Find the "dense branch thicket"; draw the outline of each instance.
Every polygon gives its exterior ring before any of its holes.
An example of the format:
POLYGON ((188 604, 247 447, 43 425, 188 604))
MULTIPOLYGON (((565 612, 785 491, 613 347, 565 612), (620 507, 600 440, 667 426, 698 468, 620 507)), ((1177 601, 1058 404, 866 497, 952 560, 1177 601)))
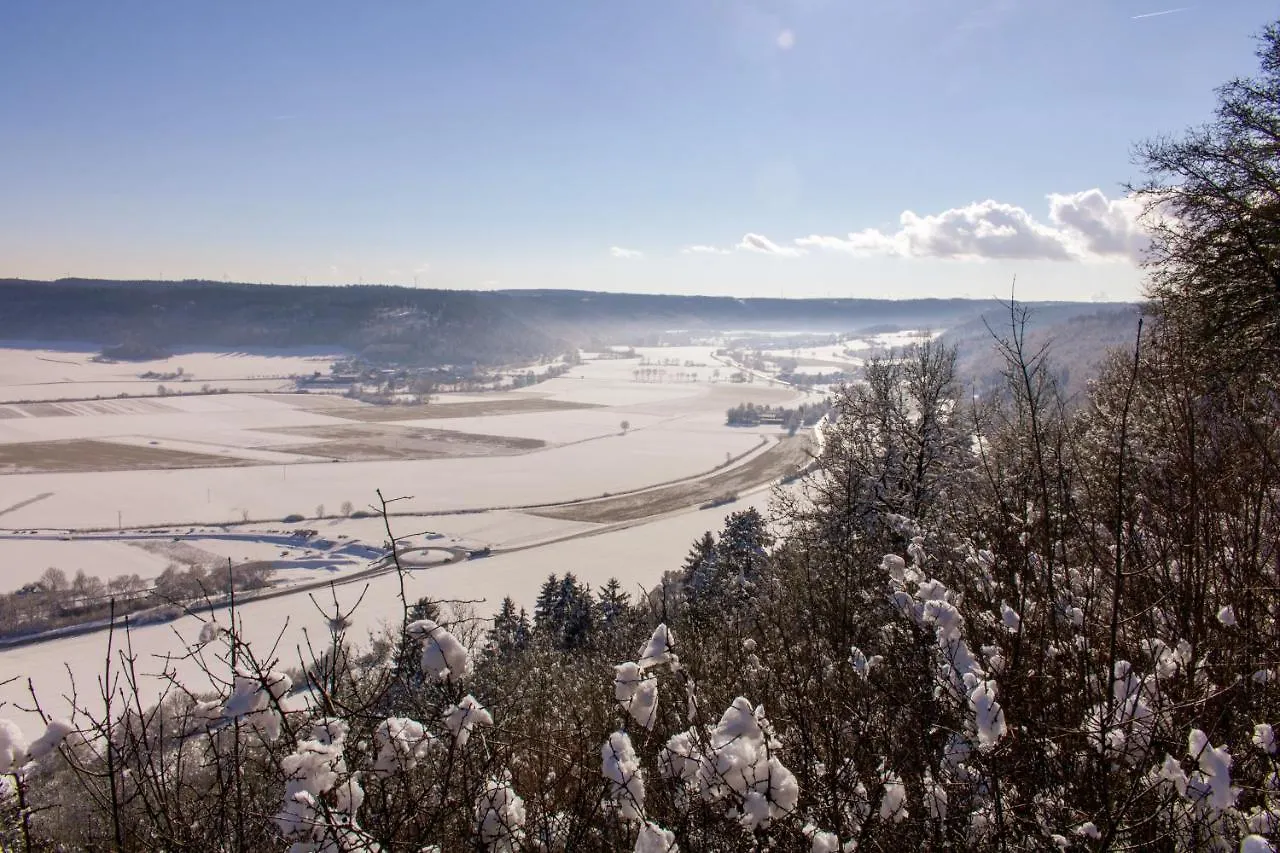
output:
POLYGON ((1280 148, 1280 25, 1274 24, 1263 30, 1258 51, 1262 74, 1255 78, 1234 80, 1221 88, 1214 121, 1176 138, 1161 137, 1139 145, 1136 154, 1150 179, 1138 188, 1149 209, 1156 237, 1151 254, 1151 290, 1167 323, 1188 325, 1187 338, 1205 357, 1239 367, 1261 352, 1270 361, 1280 355, 1280 148))
MULTIPOLYGON (((494 618, 478 618, 466 602, 405 602, 402 628, 363 650, 348 642, 349 613, 325 612, 330 638, 301 668, 241 642, 234 607, 184 652, 203 662, 212 686, 175 684, 154 708, 140 699, 128 640, 113 635, 98 693, 31 746, 0 722, 6 844, 25 849, 381 851, 847 851, 867 849, 1272 851, 1280 830, 1280 469, 1280 398, 1272 392, 1280 365, 1266 339, 1278 319, 1272 306, 1248 321, 1260 341, 1248 366, 1205 358, 1215 344, 1199 312, 1227 311, 1250 281, 1265 283, 1264 254, 1216 272, 1180 249, 1200 227, 1191 216, 1156 235, 1156 258, 1174 256, 1153 285, 1161 315, 1109 360, 1085 401, 1065 404, 1049 352, 1028 342, 1026 311, 1013 303, 992 333, 1004 366, 1001 391, 975 399, 957 386, 954 351, 933 341, 867 363, 866 381, 839 393, 811 475, 776 501, 776 519, 741 511, 696 543, 684 565, 635 601, 615 583, 593 591, 572 574, 547 578, 532 615, 507 600, 494 618)), ((1251 220, 1203 238, 1267 245, 1251 220)), ((1276 29, 1264 37, 1264 73, 1275 74, 1276 29)), ((1267 205, 1263 192, 1238 199, 1267 205)))

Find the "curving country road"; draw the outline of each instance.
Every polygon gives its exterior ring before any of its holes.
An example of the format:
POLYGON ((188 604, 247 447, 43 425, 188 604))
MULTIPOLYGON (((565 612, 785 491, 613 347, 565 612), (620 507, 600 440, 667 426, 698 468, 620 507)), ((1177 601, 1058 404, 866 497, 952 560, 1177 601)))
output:
MULTIPOLYGON (((396 549, 400 557, 422 553, 443 552, 449 556, 444 565, 484 556, 515 553, 632 528, 693 508, 731 492, 735 500, 806 470, 811 460, 808 436, 779 439, 762 451, 759 447, 740 456, 736 464, 667 483, 651 485, 604 498, 581 499, 562 503, 500 508, 553 517, 594 522, 600 526, 517 546, 478 549, 442 543, 396 549)), ((0 533, 0 540, 155 541, 197 541, 206 539, 264 543, 293 548, 305 543, 295 535, 250 532, 238 533, 175 533, 167 529, 154 532, 0 533)), ((237 603, 257 602, 365 581, 397 570, 397 563, 390 550, 351 542, 341 550, 364 548, 372 560, 366 568, 335 577, 237 595, 237 603)), ((0 639, 0 648, 6 649, 107 630, 112 626, 107 619, 54 629, 33 635, 0 639)), ((222 598, 183 606, 186 613, 201 613, 227 606, 222 598)), ((116 627, 148 621, 146 611, 116 619, 116 627)), ((435 513, 391 513, 390 517, 439 516, 435 513)), ((416 571, 422 567, 406 567, 405 571, 416 571)))

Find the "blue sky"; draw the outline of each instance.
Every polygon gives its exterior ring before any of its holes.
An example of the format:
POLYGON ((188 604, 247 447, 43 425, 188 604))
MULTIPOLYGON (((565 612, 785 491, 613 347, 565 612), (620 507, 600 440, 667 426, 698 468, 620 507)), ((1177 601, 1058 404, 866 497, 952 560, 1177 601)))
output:
POLYGON ((1130 156, 1132 142, 1208 119, 1215 85, 1256 70, 1252 37, 1276 11, 1261 0, 1088 0, 565 0, 174 2, 40 0, 0 4, 0 275, 201 278, 298 283, 387 282, 457 288, 541 287, 773 296, 988 296, 1007 293, 1014 274, 1025 298, 1132 298, 1141 284, 1133 259, 1141 244, 1120 184, 1138 176, 1130 156))

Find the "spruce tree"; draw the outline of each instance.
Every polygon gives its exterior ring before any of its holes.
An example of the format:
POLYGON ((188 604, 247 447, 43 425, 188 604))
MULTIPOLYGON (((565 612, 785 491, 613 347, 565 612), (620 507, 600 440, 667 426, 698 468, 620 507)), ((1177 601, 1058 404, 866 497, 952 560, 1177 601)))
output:
POLYGON ((619 581, 615 578, 611 578, 600 590, 598 608, 602 626, 606 630, 614 628, 625 618, 630 606, 630 596, 623 590, 619 581))
POLYGON ((486 655, 503 657, 510 654, 520 646, 520 614, 512 598, 504 597, 499 611, 494 618, 494 626, 487 632, 485 651, 486 655))
POLYGON ((558 617, 561 588, 561 583, 556 574, 552 573, 542 585, 535 606, 533 627, 537 633, 549 636, 558 636, 563 624, 562 620, 558 617))
POLYGON ((682 568, 685 598, 693 606, 706 596, 714 583, 717 559, 715 536, 707 530, 700 540, 696 541, 685 560, 682 568))

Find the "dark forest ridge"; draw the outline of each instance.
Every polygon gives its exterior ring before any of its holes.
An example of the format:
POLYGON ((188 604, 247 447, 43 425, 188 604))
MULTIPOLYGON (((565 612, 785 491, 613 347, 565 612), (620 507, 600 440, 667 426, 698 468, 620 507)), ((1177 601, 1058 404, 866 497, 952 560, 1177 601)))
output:
MULTIPOLYGON (((370 359, 424 363, 508 363, 560 352, 569 347, 642 340, 673 330, 727 330, 854 332, 876 327, 944 329, 956 326, 999 308, 997 300, 947 299, 795 299, 626 294, 560 290, 460 291, 384 286, 288 286, 202 281, 118 281, 71 278, 49 281, 0 278, 0 339, 87 341, 146 350, 197 344, 222 347, 282 347, 328 345, 360 352, 370 359)), ((1057 304, 1079 315, 1123 306, 1086 303, 1037 303, 1041 308, 1057 304)))

